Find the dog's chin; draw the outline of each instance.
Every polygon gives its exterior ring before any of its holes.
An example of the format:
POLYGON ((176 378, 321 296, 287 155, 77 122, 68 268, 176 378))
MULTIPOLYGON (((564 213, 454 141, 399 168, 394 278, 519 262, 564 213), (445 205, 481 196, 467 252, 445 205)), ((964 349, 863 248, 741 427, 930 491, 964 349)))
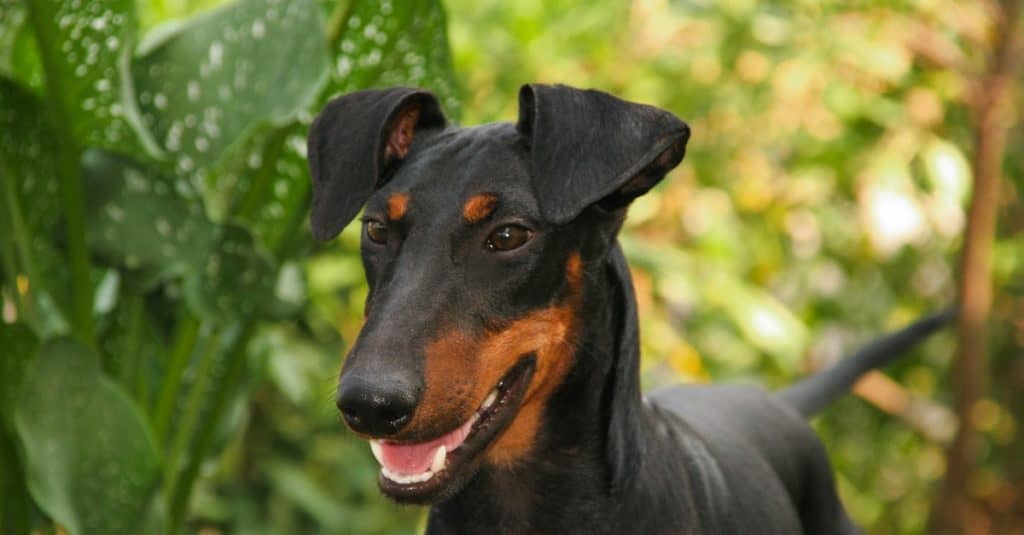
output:
POLYGON ((522 359, 509 369, 470 419, 457 428, 421 445, 395 445, 382 441, 370 440, 371 447, 382 467, 378 482, 381 492, 393 501, 404 504, 431 505, 447 500, 460 491, 476 474, 480 468, 484 452, 511 423, 519 411, 535 368, 535 359, 531 356, 522 359), (401 452, 391 452, 388 448, 396 450, 404 447, 433 448, 433 461, 429 468, 402 474, 388 469, 387 457, 401 457, 401 452))

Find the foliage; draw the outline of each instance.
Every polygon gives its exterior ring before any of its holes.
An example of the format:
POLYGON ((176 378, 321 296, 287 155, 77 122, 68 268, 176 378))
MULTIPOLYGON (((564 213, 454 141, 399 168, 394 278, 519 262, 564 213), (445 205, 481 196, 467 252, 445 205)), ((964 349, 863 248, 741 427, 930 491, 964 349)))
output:
MULTIPOLYGON (((266 527, 289 533, 318 528, 341 533, 386 533, 415 521, 412 513, 396 514, 375 498, 375 480, 362 445, 345 435, 329 410, 330 379, 319 371, 335 367, 342 343, 326 316, 306 302, 308 273, 303 260, 315 251, 305 224, 310 187, 305 162, 305 132, 314 113, 335 93, 401 81, 433 88, 457 112, 443 8, 436 2, 332 2, 267 0, 136 4, 133 0, 7 1, 0 4, 0 163, 3 296, 0 455, 4 501, 0 516, 3 533, 23 533, 57 523, 66 533, 180 532, 185 526, 266 527), (239 454, 253 459, 239 466, 239 454), (334 340, 318 347, 313 339, 334 340)), ((357 284, 357 269, 343 285, 313 286, 314 299, 323 302, 357 284)))

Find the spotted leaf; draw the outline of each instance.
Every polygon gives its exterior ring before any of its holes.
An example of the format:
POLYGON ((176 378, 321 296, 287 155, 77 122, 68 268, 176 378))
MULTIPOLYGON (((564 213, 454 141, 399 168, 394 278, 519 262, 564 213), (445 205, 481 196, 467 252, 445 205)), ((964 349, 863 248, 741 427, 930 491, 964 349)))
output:
POLYGON ((208 255, 217 230, 202 211, 202 204, 188 180, 171 176, 123 157, 91 149, 83 157, 84 180, 88 198, 88 222, 87 234, 92 250, 114 263, 132 269, 154 270, 164 274, 177 274, 198 269, 208 255))
POLYGON ((253 0, 237 3, 205 13, 176 28, 156 33, 162 37, 140 45, 141 56, 131 66, 142 124, 171 159, 178 172, 188 174, 216 163, 225 152, 263 122, 286 123, 307 106, 319 91, 327 65, 322 16, 313 0, 253 0))
POLYGON ((126 118, 129 111, 122 104, 123 79, 122 66, 135 37, 137 25, 134 0, 30 0, 28 4, 40 54, 44 62, 55 66, 49 74, 55 78, 49 81, 65 110, 72 135, 86 145, 125 150, 136 150, 141 147, 126 118))
POLYGON ((61 338, 44 343, 28 367, 14 413, 15 427, 24 447, 29 489, 36 503, 70 534, 131 533, 135 531, 157 483, 160 463, 154 440, 140 410, 120 388, 100 374, 95 354, 71 339, 61 338))

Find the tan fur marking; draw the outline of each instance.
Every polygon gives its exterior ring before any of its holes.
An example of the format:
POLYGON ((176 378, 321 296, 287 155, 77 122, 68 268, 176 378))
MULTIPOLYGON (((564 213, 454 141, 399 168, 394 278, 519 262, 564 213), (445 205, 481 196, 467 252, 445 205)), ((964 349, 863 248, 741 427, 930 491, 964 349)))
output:
POLYGON ((404 193, 394 193, 387 199, 387 215, 390 220, 396 221, 402 219, 406 212, 409 199, 409 195, 404 193))
POLYGON ((463 209, 464 218, 471 223, 475 223, 480 221, 491 215, 496 207, 497 198, 493 195, 489 194, 480 194, 472 197, 464 204, 463 209))
POLYGON ((427 434, 432 430, 454 428, 469 418, 490 391, 507 371, 524 355, 532 352, 536 354, 536 368, 517 415, 485 452, 486 461, 493 464, 510 465, 527 455, 535 442, 544 408, 553 393, 564 380, 572 366, 578 329, 578 311, 581 301, 582 279, 582 263, 577 252, 567 261, 566 274, 569 290, 568 294, 558 305, 533 312, 496 331, 477 339, 458 331, 453 331, 427 346, 426 390, 408 431, 410 435, 427 434))
POLYGON ((577 341, 579 308, 582 300, 582 261, 578 252, 572 254, 566 263, 566 276, 569 292, 565 299, 557 306, 530 314, 493 339, 493 347, 502 348, 508 353, 517 356, 533 350, 537 353, 537 364, 532 381, 517 416, 487 451, 486 459, 493 464, 509 465, 527 455, 535 442, 543 412, 555 390, 563 383, 572 366, 577 341), (517 341, 520 347, 515 347, 513 340, 517 341), (532 348, 522 352, 523 346, 532 348))
POLYGON ((435 438, 439 431, 448 431, 460 425, 470 418, 488 392, 484 389, 481 371, 483 364, 477 357, 479 342, 467 333, 453 328, 440 338, 428 344, 426 349, 425 390, 411 421, 402 434, 411 438, 422 439, 435 438))

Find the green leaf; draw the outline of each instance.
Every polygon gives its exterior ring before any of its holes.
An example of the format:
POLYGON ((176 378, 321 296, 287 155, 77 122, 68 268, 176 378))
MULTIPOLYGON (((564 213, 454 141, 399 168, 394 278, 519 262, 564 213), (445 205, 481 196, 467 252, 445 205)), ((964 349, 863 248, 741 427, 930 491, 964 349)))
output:
POLYGON ((55 162, 47 147, 54 135, 43 121, 38 120, 45 110, 41 100, 23 85, 8 78, 0 77, 0 161, 16 179, 18 199, 25 206, 31 206, 32 210, 23 210, 26 223, 31 229, 49 238, 58 231, 60 208, 55 162))
MULTIPOLYGON (((300 227, 302 235, 295 235, 295 225, 291 224, 294 217, 305 219, 309 203, 310 181, 306 156, 306 140, 297 123, 285 128, 280 128, 266 134, 254 136, 246 146, 248 156, 235 158, 231 167, 226 166, 215 182, 220 185, 229 184, 238 186, 235 192, 236 205, 232 213, 235 218, 246 225, 261 244, 270 251, 278 252, 282 243, 303 240, 312 241, 304 227, 300 227)), ((207 199, 217 194, 208 189, 207 199)))
POLYGON ((216 228, 204 215, 199 198, 188 179, 172 177, 156 169, 139 164, 127 158, 96 150, 89 150, 83 156, 83 178, 88 196, 87 202, 88 238, 92 250, 118 264, 131 269, 157 270, 164 275, 197 270, 208 255, 216 235, 216 228))
POLYGON ((17 2, 5 1, 0 4, 0 72, 9 73, 11 58, 15 37, 24 24, 26 15, 23 2, 17 2))
POLYGON ((435 0, 414 0, 410 1, 355 2, 338 32, 338 39, 332 52, 336 56, 332 70, 333 77, 328 89, 331 95, 372 87, 399 86, 423 87, 434 91, 438 96, 446 113, 453 118, 459 118, 460 104, 447 35, 447 20, 442 4, 435 0))
POLYGON ((11 324, 0 323, 0 347, 4 348, 0 357, 0 421, 0 425, 9 418, 11 409, 14 405, 15 399, 23 378, 26 365, 34 354, 36 349, 37 343, 36 337, 25 325, 17 323, 11 324))
POLYGON ((712 276, 701 288, 706 301, 723 309, 730 317, 751 345, 769 354, 780 369, 791 373, 796 370, 800 357, 806 349, 808 338, 807 330, 804 324, 797 318, 776 298, 767 292, 725 275, 712 276))
POLYGON ((0 3, 0 73, 13 78, 35 90, 40 90, 43 85, 43 74, 33 33, 28 22, 24 2, 6 0, 0 3))
POLYGON ((0 197, 4 199, 4 216, 9 218, 20 269, 28 279, 30 290, 28 299, 33 305, 27 316, 35 331, 42 336, 61 334, 67 331, 67 324, 56 303, 67 302, 70 294, 70 278, 65 258, 57 245, 63 236, 61 224, 62 211, 56 176, 56 167, 51 148, 54 134, 39 117, 43 115, 44 107, 40 99, 22 85, 8 78, 0 76, 0 184, 7 183, 0 197))
POLYGON ((43 345, 28 369, 15 411, 15 425, 25 449, 29 489, 36 502, 43 510, 72 534, 131 533, 136 529, 158 480, 160 464, 154 441, 139 409, 119 387, 103 377, 97 365, 98 357, 68 337, 50 341, 43 345))
POLYGON ((40 54, 48 65, 54 65, 49 75, 57 78, 48 81, 68 115, 69 129, 73 137, 82 144, 129 151, 138 150, 140 146, 126 118, 128 112, 122 104, 123 79, 122 68, 135 35, 137 25, 134 0, 29 0, 28 5, 31 12, 40 54))
POLYGON ((205 13, 180 26, 164 31, 159 39, 140 46, 141 57, 133 62, 132 70, 143 126, 149 130, 161 148, 170 155, 178 172, 189 173, 217 162, 226 151, 262 122, 287 123, 314 98, 322 83, 327 65, 327 56, 324 44, 322 15, 313 0, 253 0, 241 2, 205 13))
POLYGON ((273 461, 262 467, 275 491, 279 492, 284 498, 291 501, 314 518, 322 526, 333 531, 340 531, 347 527, 348 522, 343 510, 339 508, 335 497, 322 488, 320 484, 304 471, 301 466, 278 460, 273 461))
POLYGON ((202 267, 185 280, 185 301, 203 319, 224 320, 240 317, 248 317, 266 312, 274 306, 275 267, 265 252, 256 245, 251 234, 243 228, 231 224, 222 228, 217 242, 202 267))

